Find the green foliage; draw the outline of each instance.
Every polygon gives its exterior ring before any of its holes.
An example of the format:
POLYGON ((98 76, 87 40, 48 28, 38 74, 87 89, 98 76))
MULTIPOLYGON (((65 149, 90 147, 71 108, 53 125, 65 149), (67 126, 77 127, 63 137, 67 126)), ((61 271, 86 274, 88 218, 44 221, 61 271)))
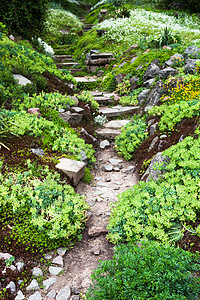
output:
POLYGON ((47 167, 44 169, 34 170, 34 165, 32 165, 30 161, 27 161, 28 171, 21 173, 9 174, 8 178, 0 174, 0 180, 1 184, 0 193, 0 214, 4 216, 4 210, 7 210, 13 216, 14 224, 11 238, 14 237, 18 240, 18 243, 28 243, 27 247, 31 249, 31 247, 40 249, 43 245, 46 248, 53 244, 57 245, 62 239, 66 242, 77 235, 83 227, 86 220, 86 210, 88 207, 84 200, 83 196, 76 194, 71 186, 63 184, 58 173, 52 174, 47 167), (22 221, 20 216, 18 222, 15 218, 20 215, 26 215, 22 221), (37 232, 39 236, 38 244, 36 244, 36 236, 37 232))
POLYGON ((82 179, 82 181, 88 184, 90 184, 92 182, 93 178, 93 177, 90 171, 86 166, 85 169, 85 173, 82 179))
POLYGON ((146 122, 140 119, 139 119, 128 123, 128 124, 121 129, 122 133, 118 136, 116 137, 115 142, 116 147, 118 152, 125 157, 126 160, 130 160, 134 155, 135 150, 140 146, 142 142, 147 136, 147 132, 145 132, 146 128, 146 122))
POLYGON ((77 84, 77 88, 81 90, 81 91, 88 90, 96 90, 98 87, 100 83, 100 80, 96 80, 98 81, 81 82, 78 82, 77 84))
MULTIPOLYGON (((200 205, 199 193, 200 163, 200 138, 196 139, 191 137, 187 137, 180 143, 164 151, 163 155, 169 158, 169 163, 167 164, 163 178, 155 182, 151 180, 147 182, 139 182, 139 184, 119 195, 119 200, 113 209, 109 224, 110 238, 113 242, 130 241, 137 240, 143 237, 159 240, 165 243, 173 242, 179 240, 183 235, 180 229, 182 225, 198 220, 200 205)), ((154 169, 159 169, 163 166, 155 166, 154 169)))
POLYGON ((103 300, 139 299, 143 300, 148 299, 164 299, 168 300, 181 299, 196 299, 196 295, 200 293, 200 279, 194 277, 194 273, 198 272, 199 268, 199 257, 183 250, 161 245, 154 242, 144 241, 140 244, 136 245, 132 244, 122 245, 115 248, 115 253, 113 259, 109 261, 103 261, 92 274, 92 284, 87 292, 87 299, 103 300))
POLYGON ((44 25, 46 14, 47 5, 48 1, 46 0, 38 0, 34 1, 28 0, 21 0, 23 1, 16 0, 14 1, 6 0, 1 2, 0 19, 7 27, 11 32, 23 37, 23 38, 28 39, 34 38, 40 36, 44 31, 44 25))
POLYGON ((120 97, 119 102, 120 104, 124 106, 131 105, 137 105, 138 103, 138 102, 137 98, 140 93, 144 88, 139 88, 134 90, 129 94, 131 95, 125 96, 120 97))
POLYGON ((166 26, 162 33, 161 33, 159 38, 158 40, 154 40, 150 42, 150 45, 153 46, 157 47, 168 46, 172 44, 181 44, 181 38, 178 33, 173 33, 171 29, 166 26))
POLYGON ((41 117, 39 118, 24 111, 16 112, 13 111, 11 112, 4 110, 2 110, 0 114, 3 126, 5 127, 4 130, 13 134, 22 136, 27 135, 38 137, 40 138, 42 142, 46 147, 50 147, 54 151, 58 151, 70 155, 74 155, 77 160, 81 160, 81 150, 84 151, 90 163, 95 162, 94 153, 95 152, 92 147, 92 145, 86 144, 84 140, 78 137, 74 130, 69 127, 61 127, 60 123, 55 123, 47 120, 41 117))
POLYGON ((183 84, 178 81, 176 86, 172 91, 169 87, 169 96, 164 95, 161 100, 164 103, 160 106, 156 106, 149 111, 150 116, 155 116, 155 115, 160 117, 159 128, 162 131, 168 130, 169 131, 173 131, 175 127, 179 122, 185 118, 191 118, 195 116, 199 116, 200 100, 199 102, 200 88, 200 78, 195 76, 190 78, 189 81, 183 84))
POLYGON ((76 95, 78 99, 84 102, 89 104, 91 106, 92 110, 97 111, 99 110, 99 104, 94 98, 89 91, 83 91, 80 95, 76 95))
POLYGON ((117 92, 118 91, 120 95, 126 95, 130 93, 130 83, 129 78, 126 77, 124 78, 122 83, 118 84, 117 88, 117 92))
POLYGON ((39 94, 40 95, 34 94, 31 98, 29 95, 25 94, 22 102, 20 99, 17 100, 13 103, 15 107, 16 108, 20 110, 26 110, 31 107, 44 108, 58 109, 63 108, 65 109, 67 104, 68 105, 72 106, 75 102, 70 96, 66 96, 61 94, 57 92, 51 93, 47 93, 43 92, 39 94))
POLYGON ((116 87, 117 85, 115 77, 112 73, 111 71, 104 79, 101 85, 101 88, 106 91, 108 92, 112 92, 116 90, 116 87))

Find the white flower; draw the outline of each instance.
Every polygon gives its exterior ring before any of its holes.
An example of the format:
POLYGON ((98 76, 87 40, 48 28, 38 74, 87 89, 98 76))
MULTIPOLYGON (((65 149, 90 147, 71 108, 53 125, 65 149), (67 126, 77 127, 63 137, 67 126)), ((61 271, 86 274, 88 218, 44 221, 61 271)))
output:
POLYGON ((52 47, 45 42, 40 38, 38 38, 38 40, 39 44, 43 47, 46 54, 52 56, 54 55, 54 51, 52 47))

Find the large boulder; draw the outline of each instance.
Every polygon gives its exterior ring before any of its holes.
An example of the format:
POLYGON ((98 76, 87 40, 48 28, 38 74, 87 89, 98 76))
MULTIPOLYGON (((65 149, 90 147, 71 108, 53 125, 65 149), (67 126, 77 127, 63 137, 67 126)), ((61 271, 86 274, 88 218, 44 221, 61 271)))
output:
POLYGON ((193 74, 196 70, 197 72, 197 62, 199 62, 200 60, 198 59, 187 59, 186 61, 185 70, 184 68, 184 73, 189 74, 193 74))
POLYGON ((155 86, 151 91, 148 96, 145 102, 145 106, 153 107, 153 106, 157 105, 157 104, 159 101, 162 95, 166 92, 164 83, 161 80, 157 82, 155 86))
POLYGON ((165 68, 164 69, 159 71, 158 76, 161 78, 165 79, 169 77, 169 76, 173 76, 172 77, 178 74, 178 71, 176 69, 169 67, 165 68))
POLYGON ((179 63, 184 61, 184 57, 180 54, 177 53, 175 54, 174 55, 170 57, 170 59, 165 62, 164 65, 166 67, 171 67, 173 64, 178 65, 179 63))
POLYGON ((138 84, 139 78, 138 78, 134 76, 130 79, 130 89, 131 91, 137 88, 138 86, 138 84))
POLYGON ((155 168, 159 166, 159 167, 162 166, 162 168, 165 168, 166 166, 169 162, 169 157, 164 156, 163 157, 162 152, 158 152, 153 158, 148 168, 144 174, 141 179, 142 180, 146 182, 150 181, 152 178, 155 182, 156 181, 160 178, 161 178, 164 173, 164 169, 161 170, 155 168))
POLYGON ((150 89, 146 89, 141 92, 140 93, 137 98, 138 102, 139 106, 140 104, 141 106, 147 97, 150 91, 150 89))
POLYGON ((153 78, 158 75, 158 74, 160 70, 159 66, 155 63, 151 63, 145 72, 143 76, 143 80, 144 82, 148 80, 149 79, 153 78))
POLYGON ((198 54, 200 53, 200 48, 199 48, 195 46, 190 46, 188 47, 187 47, 184 53, 184 57, 187 58, 198 58, 198 54))

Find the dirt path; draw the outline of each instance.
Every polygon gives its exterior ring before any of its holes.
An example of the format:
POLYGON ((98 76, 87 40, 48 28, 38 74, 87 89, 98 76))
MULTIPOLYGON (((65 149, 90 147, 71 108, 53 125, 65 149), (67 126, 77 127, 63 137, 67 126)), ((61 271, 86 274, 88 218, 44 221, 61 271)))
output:
POLYGON ((58 281, 54 287, 55 290, 59 290, 67 284, 75 287, 81 290, 83 294, 90 284, 90 277, 92 270, 96 268, 100 260, 104 260, 111 259, 113 254, 113 244, 109 243, 106 238, 106 233, 101 233, 99 236, 93 237, 88 236, 88 230, 92 228, 106 228, 110 213, 110 204, 116 201, 118 194, 137 183, 138 179, 137 173, 126 169, 131 166, 131 163, 124 160, 116 154, 112 147, 103 150, 97 152, 97 162, 95 167, 93 173, 95 179, 91 185, 87 185, 82 182, 81 181, 77 187, 77 192, 81 193, 86 195, 86 201, 91 207, 90 211, 88 212, 89 218, 86 225, 86 228, 81 241, 76 243, 75 247, 66 253, 64 260, 64 267, 65 273, 63 277, 59 277, 58 281), (111 161, 113 170, 108 172, 104 170, 104 165, 112 166, 108 159, 113 159, 113 158, 121 161, 111 161))

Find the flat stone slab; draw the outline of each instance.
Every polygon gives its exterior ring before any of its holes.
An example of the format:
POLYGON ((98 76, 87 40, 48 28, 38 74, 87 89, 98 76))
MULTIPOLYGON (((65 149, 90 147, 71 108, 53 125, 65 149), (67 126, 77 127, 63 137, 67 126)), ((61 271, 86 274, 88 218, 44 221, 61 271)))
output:
POLYGON ((101 129, 95 130, 97 131, 95 132, 104 138, 108 139, 109 140, 114 140, 116 136, 117 136, 121 134, 121 130, 119 129, 112 129, 108 128, 105 128, 101 129))
POLYGON ((93 77, 74 77, 74 79, 78 82, 85 82, 83 83, 96 82, 97 80, 97 78, 93 77))
POLYGON ((57 276, 62 270, 63 272, 63 268, 59 267, 54 267, 50 266, 49 269, 49 273, 53 276, 57 276))
POLYGON ((99 97, 103 96, 103 92, 90 92, 90 94, 94 97, 99 97))
POLYGON ((52 285, 53 287, 54 283, 58 280, 55 278, 51 278, 53 277, 50 278, 43 281, 43 287, 44 285, 46 292, 52 285))
POLYGON ((77 185, 80 180, 84 175, 85 171, 85 165, 87 165, 83 162, 73 160, 65 158, 61 158, 59 163, 55 167, 63 171, 69 178, 73 180, 73 184, 76 185, 77 185))
POLYGON ((108 97, 102 96, 97 96, 99 97, 94 97, 95 100, 99 103, 112 103, 113 101, 113 99, 108 97))
POLYGON ((121 105, 110 108, 102 108, 101 107, 100 112, 107 117, 114 117, 119 116, 125 114, 131 113, 138 110, 139 108, 139 106, 119 106, 121 105))
POLYGON ((93 59, 106 58, 111 58, 115 55, 112 53, 108 53, 104 52, 106 53, 95 53, 91 54, 91 58, 93 59))
POLYGON ((38 292, 35 293, 28 298, 28 300, 42 300, 42 297, 40 293, 38 292))
POLYGON ((18 80, 18 84, 22 86, 25 86, 27 84, 32 84, 32 82, 30 80, 23 76, 19 74, 13 74, 14 79, 17 80, 18 80))
POLYGON ((60 290, 56 297, 56 300, 69 300, 71 296, 71 289, 69 285, 66 285, 65 287, 60 290))
POLYGON ((57 63, 56 66, 60 68, 67 68, 79 66, 81 64, 74 62, 67 62, 63 63, 57 63))
POLYGON ((113 120, 111 121, 110 121, 105 124, 104 123, 104 128, 115 129, 119 129, 124 126, 128 124, 130 121, 131 120, 113 120))

